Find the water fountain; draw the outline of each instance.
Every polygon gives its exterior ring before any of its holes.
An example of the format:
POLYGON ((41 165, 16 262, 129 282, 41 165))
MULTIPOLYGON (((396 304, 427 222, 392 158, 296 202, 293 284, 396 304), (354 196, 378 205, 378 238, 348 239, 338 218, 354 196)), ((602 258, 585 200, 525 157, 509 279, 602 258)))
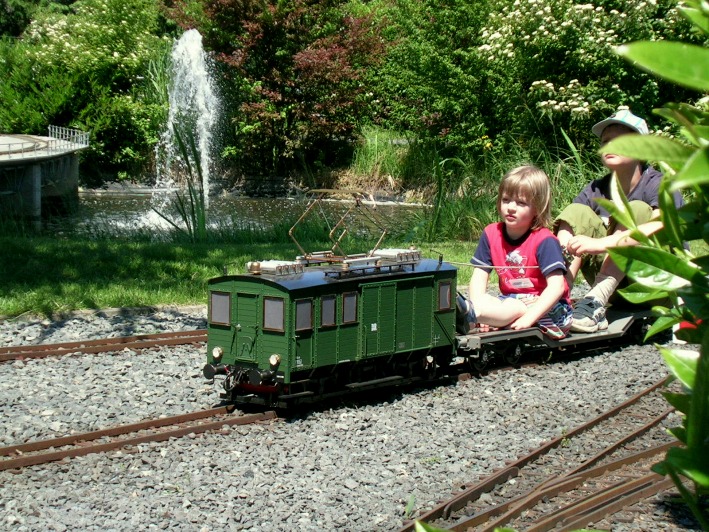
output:
MULTIPOLYGON (((194 140, 199 158, 205 206, 209 199, 212 137, 217 120, 219 104, 210 74, 210 66, 202 45, 202 37, 196 29, 189 29, 175 43, 171 54, 172 68, 172 80, 169 87, 169 113, 166 127, 156 151, 157 169, 156 188, 170 190, 179 186, 176 169, 180 167, 180 158, 175 136, 175 127, 179 130, 185 144, 189 144, 187 137, 191 135, 194 140)), ((158 197, 156 208, 164 207, 169 200, 162 194, 154 194, 158 197)))

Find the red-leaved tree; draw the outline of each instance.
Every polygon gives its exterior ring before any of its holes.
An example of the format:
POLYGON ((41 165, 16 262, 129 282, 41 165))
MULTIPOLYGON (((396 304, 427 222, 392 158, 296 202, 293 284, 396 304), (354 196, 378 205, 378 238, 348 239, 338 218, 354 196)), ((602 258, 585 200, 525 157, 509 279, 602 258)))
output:
POLYGON ((385 52, 385 44, 380 35, 380 28, 368 15, 357 15, 347 11, 347 2, 335 0, 296 0, 286 1, 222 0, 206 3, 178 0, 166 4, 168 16, 185 28, 196 27, 203 36, 205 45, 226 68, 228 108, 234 127, 235 140, 228 151, 246 171, 267 173, 280 172, 304 163, 308 165, 331 164, 336 154, 350 146, 360 121, 371 114, 370 103, 373 99, 362 82, 364 70, 379 63, 385 52))

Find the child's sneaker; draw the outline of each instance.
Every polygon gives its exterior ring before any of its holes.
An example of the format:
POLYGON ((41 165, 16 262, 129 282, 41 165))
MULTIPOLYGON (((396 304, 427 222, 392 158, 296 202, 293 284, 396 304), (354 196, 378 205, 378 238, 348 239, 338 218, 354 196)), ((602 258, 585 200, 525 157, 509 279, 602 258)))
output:
POLYGON ((471 323, 475 323, 476 319, 474 311, 472 308, 472 304, 463 296, 461 294, 457 294, 456 301, 456 329, 459 334, 468 334, 470 330, 471 323))
POLYGON ((600 330, 604 330, 608 328, 608 322, 606 318, 606 311, 605 307, 600 300, 592 296, 586 296, 574 305, 573 314, 573 320, 571 326, 571 331, 578 332, 592 333, 600 330))

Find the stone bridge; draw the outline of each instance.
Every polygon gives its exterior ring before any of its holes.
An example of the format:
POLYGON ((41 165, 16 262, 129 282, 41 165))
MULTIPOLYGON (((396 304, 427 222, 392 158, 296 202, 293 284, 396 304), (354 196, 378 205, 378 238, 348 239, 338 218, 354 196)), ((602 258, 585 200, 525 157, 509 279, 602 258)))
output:
POLYGON ((43 209, 52 209, 65 207, 78 199, 79 156, 77 152, 89 146, 89 134, 78 130, 54 126, 49 126, 49 136, 0 134, 0 219, 11 217, 20 217, 28 220, 36 226, 40 224, 43 209))

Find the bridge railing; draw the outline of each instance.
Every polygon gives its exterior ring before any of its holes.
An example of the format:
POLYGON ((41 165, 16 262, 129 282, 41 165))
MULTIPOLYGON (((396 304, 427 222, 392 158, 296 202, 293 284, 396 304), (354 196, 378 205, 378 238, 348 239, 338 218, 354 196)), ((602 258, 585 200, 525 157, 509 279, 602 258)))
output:
POLYGON ((32 141, 23 141, 13 140, 12 143, 0 143, 0 156, 4 155, 10 158, 21 158, 34 156, 37 149, 37 143, 32 141))
POLYGON ((49 136, 51 139, 48 144, 48 149, 52 151, 61 151, 85 148, 89 146, 89 132, 85 132, 75 129, 49 125, 49 136))
POLYGON ((55 153, 76 151, 89 147, 90 133, 75 129, 57 126, 48 126, 48 137, 31 136, 27 135, 0 137, 0 139, 6 139, 12 137, 12 142, 0 142, 0 156, 9 159, 19 159, 50 155, 55 153))

